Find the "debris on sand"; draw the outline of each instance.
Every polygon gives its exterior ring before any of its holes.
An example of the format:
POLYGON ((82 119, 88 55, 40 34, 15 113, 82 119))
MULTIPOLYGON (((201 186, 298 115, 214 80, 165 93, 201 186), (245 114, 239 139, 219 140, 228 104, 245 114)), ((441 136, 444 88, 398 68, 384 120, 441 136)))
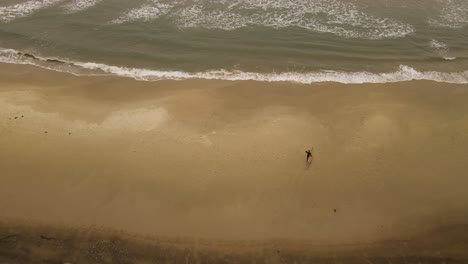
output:
POLYGON ((12 239, 15 239, 19 236, 17 235, 8 235, 8 236, 0 238, 0 242, 8 242, 12 239))
POLYGON ((48 237, 43 235, 40 235, 40 238, 44 240, 51 241, 52 240, 56 240, 56 239, 52 237, 48 237))

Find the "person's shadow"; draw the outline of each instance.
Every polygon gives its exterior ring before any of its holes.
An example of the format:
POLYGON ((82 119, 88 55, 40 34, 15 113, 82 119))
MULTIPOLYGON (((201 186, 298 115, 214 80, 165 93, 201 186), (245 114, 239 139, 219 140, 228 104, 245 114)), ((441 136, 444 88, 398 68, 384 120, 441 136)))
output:
POLYGON ((308 170, 311 166, 313 162, 313 158, 312 157, 310 158, 306 161, 306 167, 308 170))

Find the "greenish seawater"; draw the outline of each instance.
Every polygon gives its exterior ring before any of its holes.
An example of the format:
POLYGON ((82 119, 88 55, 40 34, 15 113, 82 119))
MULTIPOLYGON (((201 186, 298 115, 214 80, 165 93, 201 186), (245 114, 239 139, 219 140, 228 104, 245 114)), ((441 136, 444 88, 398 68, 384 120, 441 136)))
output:
POLYGON ((333 80, 344 82, 361 82, 399 81, 413 78, 464 83, 468 80, 468 0, 267 0, 75 0, 1 0, 0 5, 0 61, 12 63, 30 63, 62 70, 68 70, 83 73, 111 73, 143 79, 205 77, 209 78, 281 80, 308 82, 333 80))

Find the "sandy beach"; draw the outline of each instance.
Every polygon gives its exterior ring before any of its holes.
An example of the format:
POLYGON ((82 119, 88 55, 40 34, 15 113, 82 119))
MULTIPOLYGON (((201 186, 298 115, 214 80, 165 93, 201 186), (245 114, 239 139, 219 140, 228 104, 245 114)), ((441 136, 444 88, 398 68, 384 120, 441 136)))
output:
MULTIPOLYGON (((0 241, 0 263, 8 263, 19 258, 33 262, 48 259, 73 262, 81 259, 77 253, 66 259, 57 243, 40 237, 71 236, 70 252, 101 237, 116 237, 135 248, 148 244, 139 256, 158 257, 148 253, 153 242, 135 242, 138 236, 150 236, 159 241, 184 238, 191 246, 202 240, 212 242, 206 247, 226 255, 226 263, 235 261, 235 245, 243 240, 240 252, 249 249, 258 258, 256 263, 273 263, 290 262, 306 255, 318 257, 317 263, 330 263, 333 256, 349 256, 348 251, 332 245, 362 245, 351 248, 361 253, 365 247, 374 257, 402 254, 420 256, 420 263, 466 263, 468 236, 468 177, 468 87, 464 85, 419 81, 379 84, 354 84, 320 83, 308 85, 282 82, 224 81, 195 80, 146 82, 116 77, 80 77, 30 66, 1 64, 0 72, 0 237, 19 236, 0 241), (279 241, 281 249, 289 250, 289 261, 279 261, 273 241, 279 241), (313 147, 314 163, 307 169, 304 151, 313 147), (310 244, 331 246, 321 256, 310 244), (393 241, 384 249, 368 249, 383 241, 393 241), (47 250, 47 258, 36 252, 34 246, 47 250), (230 241, 221 249, 216 241, 230 241), (407 252, 401 253, 402 244, 405 240, 407 252), (97 227, 115 231, 94 231, 97 227)), ((172 252, 181 258, 189 252, 158 248, 164 252, 172 252)), ((335 263, 365 263, 359 254, 355 261, 335 263)), ((374 263, 387 263, 384 258, 376 258, 374 263)), ((414 263, 396 258, 393 263, 414 263)))

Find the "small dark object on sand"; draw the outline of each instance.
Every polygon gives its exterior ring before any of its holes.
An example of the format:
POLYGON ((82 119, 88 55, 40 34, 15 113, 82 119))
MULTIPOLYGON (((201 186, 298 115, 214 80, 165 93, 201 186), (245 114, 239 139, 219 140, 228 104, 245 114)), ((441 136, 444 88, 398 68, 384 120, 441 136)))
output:
POLYGON ((17 119, 19 117, 14 117, 14 119, 17 119))
POLYGON ((11 239, 13 238, 17 238, 19 236, 17 235, 10 235, 2 238, 0 238, 0 242, 7 242, 11 239))
POLYGON ((55 240, 55 238, 49 237, 42 235, 39 237, 44 240, 51 241, 51 240, 55 240))
POLYGON ((337 211, 337 209, 333 209, 334 213, 338 212, 337 211))
POLYGON ((24 115, 20 116, 23 118, 24 118, 24 115))
POLYGON ((46 134, 49 132, 47 131, 43 132, 46 134))

